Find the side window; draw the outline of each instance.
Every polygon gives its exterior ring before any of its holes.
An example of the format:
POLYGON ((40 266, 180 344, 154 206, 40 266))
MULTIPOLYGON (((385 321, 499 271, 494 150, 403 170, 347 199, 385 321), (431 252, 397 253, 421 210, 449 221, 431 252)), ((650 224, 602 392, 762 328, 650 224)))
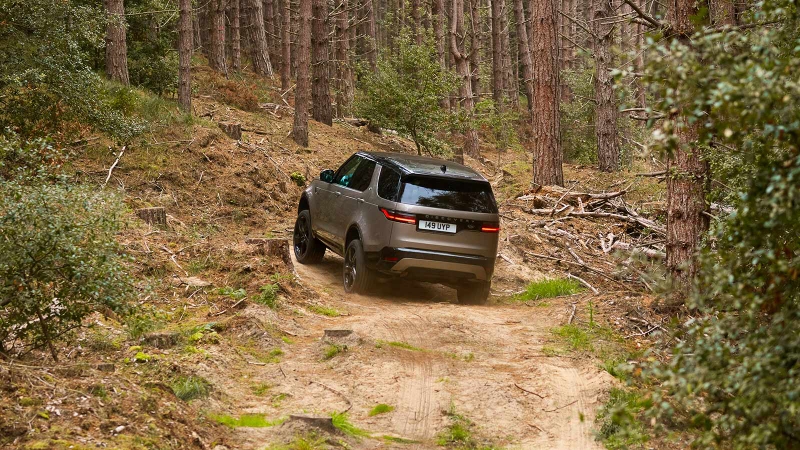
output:
POLYGON ((333 183, 338 184, 344 186, 349 186, 352 179, 353 174, 361 161, 362 161, 362 158, 358 156, 353 156, 349 159, 337 170, 333 183))
POLYGON ((362 192, 369 187, 376 165, 374 161, 363 159, 356 169, 354 173, 349 187, 362 192))
POLYGON ((388 167, 382 166, 378 183, 378 196, 387 200, 396 201, 397 195, 400 185, 400 174, 393 169, 388 167))
POLYGON ((353 156, 344 164, 338 170, 334 179, 334 183, 346 187, 360 191, 364 191, 369 186, 375 167, 375 161, 367 160, 359 156, 353 156))

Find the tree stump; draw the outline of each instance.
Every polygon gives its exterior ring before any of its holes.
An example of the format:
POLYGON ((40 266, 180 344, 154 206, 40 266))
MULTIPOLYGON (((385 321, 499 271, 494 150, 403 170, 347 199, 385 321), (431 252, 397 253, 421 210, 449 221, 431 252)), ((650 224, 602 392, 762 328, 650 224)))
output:
POLYGON ((163 226, 167 226, 166 210, 162 207, 152 207, 150 208, 143 208, 136 211, 137 216, 150 225, 163 226))
POLYGON ((323 417, 304 415, 291 414, 289 417, 289 422, 299 422, 312 427, 331 433, 336 433, 337 429, 333 426, 332 417, 323 417))
POLYGON ((280 238, 247 238, 244 242, 258 246, 259 252, 265 255, 279 259, 291 270, 294 271, 293 264, 290 253, 290 243, 288 239, 280 238))
POLYGON ((241 124, 237 123, 218 123, 219 127, 223 130, 223 132, 231 138, 238 141, 241 140, 242 134, 241 124))

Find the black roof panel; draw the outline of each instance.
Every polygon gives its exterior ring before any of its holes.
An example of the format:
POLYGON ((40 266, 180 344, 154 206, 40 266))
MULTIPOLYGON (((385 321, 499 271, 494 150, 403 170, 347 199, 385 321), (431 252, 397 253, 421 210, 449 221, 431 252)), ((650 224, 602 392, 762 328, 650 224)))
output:
POLYGON ((486 179, 473 169, 458 163, 436 158, 414 155, 399 153, 362 151, 358 153, 367 155, 383 165, 391 166, 398 169, 406 174, 435 175, 441 177, 448 177, 473 180, 478 181, 486 181, 486 179), (444 173, 441 169, 442 165, 447 166, 444 173))

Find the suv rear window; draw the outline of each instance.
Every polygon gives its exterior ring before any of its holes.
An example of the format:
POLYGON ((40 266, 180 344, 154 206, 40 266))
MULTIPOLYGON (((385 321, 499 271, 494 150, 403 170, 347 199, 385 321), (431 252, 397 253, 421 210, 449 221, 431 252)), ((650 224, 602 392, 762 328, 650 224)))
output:
POLYGON ((403 180, 399 201, 406 204, 445 209, 483 213, 498 213, 490 185, 485 182, 466 181, 428 177, 409 177, 403 180))

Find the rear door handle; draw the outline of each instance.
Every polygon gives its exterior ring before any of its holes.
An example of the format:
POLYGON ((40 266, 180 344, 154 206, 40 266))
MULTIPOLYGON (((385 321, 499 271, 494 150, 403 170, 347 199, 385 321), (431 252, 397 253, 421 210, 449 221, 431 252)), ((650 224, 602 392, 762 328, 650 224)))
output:
POLYGON ((356 200, 359 202, 357 203, 364 203, 365 201, 364 199, 360 198, 356 200))
POLYGON ((341 196, 341 192, 337 192, 339 191, 335 192, 335 193, 337 197, 341 196))

